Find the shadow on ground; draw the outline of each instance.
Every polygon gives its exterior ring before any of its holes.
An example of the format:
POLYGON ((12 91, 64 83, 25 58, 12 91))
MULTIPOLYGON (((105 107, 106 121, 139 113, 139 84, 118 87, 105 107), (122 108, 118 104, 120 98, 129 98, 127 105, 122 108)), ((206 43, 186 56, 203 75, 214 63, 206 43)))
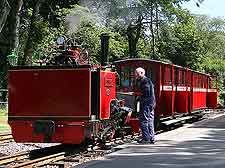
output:
MULTIPOLYGON (((131 145, 124 149, 112 154, 108 156, 103 160, 99 161, 94 161, 87 164, 78 166, 78 167, 83 168, 135 168, 175 168, 179 167, 198 168, 225 168, 225 117, 220 117, 220 118, 199 124, 198 124, 186 129, 197 130, 193 133, 198 133, 198 130, 202 129, 206 130, 204 134, 200 133, 198 137, 193 140, 180 141, 168 140, 162 140, 158 141, 156 145, 131 145)), ((177 139, 181 138, 180 135, 177 135, 177 139)))

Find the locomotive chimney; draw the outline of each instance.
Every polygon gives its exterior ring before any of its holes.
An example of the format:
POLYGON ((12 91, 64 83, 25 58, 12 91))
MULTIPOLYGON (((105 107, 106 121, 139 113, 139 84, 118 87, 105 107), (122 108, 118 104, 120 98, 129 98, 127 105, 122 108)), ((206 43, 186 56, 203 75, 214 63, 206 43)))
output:
POLYGON ((105 33, 101 34, 101 65, 104 66, 108 64, 109 60, 108 52, 109 44, 109 38, 110 38, 109 34, 105 33))

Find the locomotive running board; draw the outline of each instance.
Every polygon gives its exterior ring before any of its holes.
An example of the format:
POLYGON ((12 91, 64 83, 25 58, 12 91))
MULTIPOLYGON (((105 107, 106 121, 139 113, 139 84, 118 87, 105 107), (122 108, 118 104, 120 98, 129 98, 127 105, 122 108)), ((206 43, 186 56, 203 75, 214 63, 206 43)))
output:
POLYGON ((11 120, 55 120, 53 121, 60 120, 91 120, 91 117, 87 116, 8 116, 8 120, 10 121, 11 120))
POLYGON ((197 120, 203 117, 204 114, 196 113, 196 114, 180 117, 174 118, 176 119, 168 120, 161 122, 162 125, 167 126, 174 126, 181 125, 185 123, 187 123, 191 121, 197 120))
POLYGON ((183 117, 175 119, 162 122, 162 124, 167 125, 165 126, 171 125, 182 124, 182 122, 186 122, 186 121, 194 118, 194 116, 185 116, 187 117, 183 117))

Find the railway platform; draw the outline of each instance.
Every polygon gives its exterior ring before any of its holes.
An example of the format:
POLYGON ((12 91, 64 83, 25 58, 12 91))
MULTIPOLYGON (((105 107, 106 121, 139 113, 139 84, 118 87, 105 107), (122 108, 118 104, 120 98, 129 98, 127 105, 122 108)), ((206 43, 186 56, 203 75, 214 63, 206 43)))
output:
POLYGON ((117 151, 97 160, 93 161, 75 167, 82 168, 149 168, 225 168, 225 113, 221 112, 213 115, 209 115, 208 119, 207 119, 191 124, 184 125, 184 126, 174 130, 156 135, 156 144, 141 145, 134 142, 129 144, 122 145, 117 147, 117 151))

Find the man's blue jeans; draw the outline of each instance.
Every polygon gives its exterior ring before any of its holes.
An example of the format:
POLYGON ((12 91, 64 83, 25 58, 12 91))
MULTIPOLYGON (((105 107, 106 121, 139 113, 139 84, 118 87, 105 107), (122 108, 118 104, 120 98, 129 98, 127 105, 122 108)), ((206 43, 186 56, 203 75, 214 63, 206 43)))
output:
POLYGON ((150 119, 152 120, 146 121, 140 120, 140 126, 142 133, 142 138, 145 140, 150 141, 154 141, 155 139, 154 124, 154 120, 150 119))
POLYGON ((141 103, 140 114, 139 116, 140 126, 142 133, 142 138, 145 140, 149 141, 153 141, 155 140, 154 123, 154 110, 152 110, 152 109, 149 105, 145 103, 141 103))

